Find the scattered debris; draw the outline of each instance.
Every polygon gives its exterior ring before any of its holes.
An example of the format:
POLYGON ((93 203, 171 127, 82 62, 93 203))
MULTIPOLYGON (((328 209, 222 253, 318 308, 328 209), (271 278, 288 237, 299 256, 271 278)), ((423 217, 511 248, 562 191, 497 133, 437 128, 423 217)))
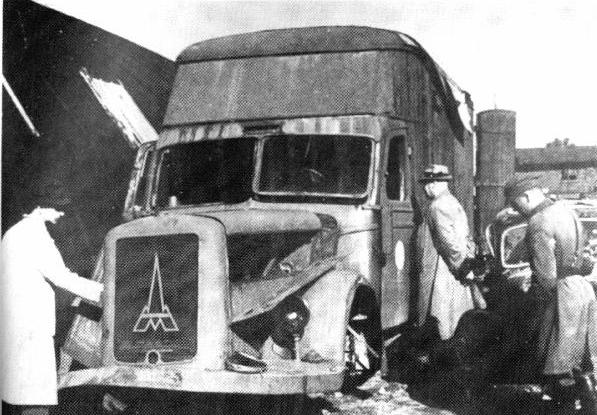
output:
POLYGON ((337 392, 326 396, 326 400, 335 410, 325 409, 321 409, 321 414, 366 415, 392 415, 396 414, 405 415, 435 414, 438 415, 451 415, 453 412, 428 406, 414 400, 409 396, 407 385, 399 383, 383 380, 379 372, 370 379, 353 393, 349 394, 344 394, 337 392))

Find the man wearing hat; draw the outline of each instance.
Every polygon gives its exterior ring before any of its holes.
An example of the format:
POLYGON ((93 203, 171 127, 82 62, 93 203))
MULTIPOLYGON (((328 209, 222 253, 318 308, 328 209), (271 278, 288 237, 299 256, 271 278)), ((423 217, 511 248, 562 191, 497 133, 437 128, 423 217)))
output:
POLYGON ((475 288, 470 283, 473 278, 471 271, 473 267, 475 250, 473 241, 470 235, 466 214, 461 205, 448 189, 448 182, 453 179, 445 165, 433 165, 425 170, 420 181, 424 186, 425 194, 431 201, 426 214, 426 220, 418 232, 418 245, 420 272, 418 307, 419 325, 424 324, 430 316, 437 319, 440 337, 444 340, 452 337, 461 316, 467 311, 474 308, 475 304, 471 290, 475 288))
POLYGON ((538 317, 540 325, 536 332, 529 335, 537 343, 536 370, 544 375, 559 377, 570 374, 573 368, 582 366, 584 357, 590 355, 593 366, 597 365, 597 347, 595 314, 597 306, 595 294, 591 285, 580 273, 577 259, 583 244, 581 240, 582 230, 579 219, 574 211, 563 202, 555 202, 548 198, 538 182, 537 177, 514 178, 507 182, 504 191, 507 203, 528 220, 526 242, 533 273, 530 293, 539 300, 540 308, 538 317))

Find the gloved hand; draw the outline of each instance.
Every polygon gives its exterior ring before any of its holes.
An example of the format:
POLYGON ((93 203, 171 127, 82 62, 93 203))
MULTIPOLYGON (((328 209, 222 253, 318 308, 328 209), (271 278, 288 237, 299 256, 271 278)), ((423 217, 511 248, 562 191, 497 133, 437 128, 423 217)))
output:
POLYGON ((484 276, 490 271, 494 258, 489 254, 482 254, 476 256, 473 260, 472 266, 472 270, 473 274, 477 277, 484 276))
POLYGON ((489 270, 488 265, 491 258, 489 255, 478 255, 480 256, 466 258, 462 263, 459 269, 454 274, 456 279, 464 284, 468 284, 482 280, 489 270))
POLYGON ((474 258, 465 258, 464 260, 458 269, 452 271, 455 278, 460 282, 465 285, 472 284, 475 280, 473 273, 471 272, 475 264, 474 262, 474 258))

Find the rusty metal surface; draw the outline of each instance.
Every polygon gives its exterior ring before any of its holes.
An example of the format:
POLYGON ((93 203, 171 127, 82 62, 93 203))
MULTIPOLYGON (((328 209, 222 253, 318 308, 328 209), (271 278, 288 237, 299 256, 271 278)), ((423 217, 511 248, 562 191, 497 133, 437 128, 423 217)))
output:
POLYGON ((104 277, 107 287, 104 315, 103 362, 94 364, 98 368, 61 374, 61 387, 85 385, 109 385, 203 392, 258 393, 274 394, 319 392, 338 389, 342 381, 344 320, 350 306, 351 296, 346 295, 353 290, 359 275, 351 271, 329 272, 342 261, 338 257, 323 258, 308 265, 308 249, 302 254, 304 265, 286 278, 269 281, 259 281, 249 284, 228 284, 226 275, 214 271, 219 265, 212 262, 207 266, 201 266, 198 312, 198 355, 189 361, 149 365, 148 363, 119 365, 113 351, 115 311, 114 306, 114 243, 121 238, 194 232, 201 236, 203 242, 199 251, 199 261, 205 256, 223 265, 227 262, 210 251, 211 246, 224 252, 223 247, 205 234, 224 235, 224 224, 230 227, 232 232, 257 232, 269 225, 257 222, 248 228, 242 228, 254 215, 261 216, 265 222, 274 224, 270 231, 285 229, 321 228, 320 218, 310 212, 279 210, 257 212, 241 211, 209 213, 204 216, 172 215, 145 218, 122 225, 111 232, 107 238, 106 247, 106 262, 104 277), (247 376, 218 370, 218 360, 212 357, 223 358, 229 354, 226 343, 216 344, 218 331, 227 330, 229 325, 269 311, 287 296, 306 287, 313 314, 313 322, 303 343, 306 350, 313 350, 315 342, 322 347, 320 354, 328 359, 320 365, 306 364, 299 374, 287 361, 277 361, 275 355, 268 360, 269 368, 267 374, 247 376), (214 319, 222 305, 207 300, 226 296, 229 291, 232 301, 226 321, 214 319), (322 284, 313 283, 324 275, 322 284))
POLYGON ((391 112, 393 108, 392 61, 388 53, 372 51, 353 53, 335 53, 319 55, 299 55, 251 58, 222 61, 212 61, 184 64, 179 67, 163 124, 169 126, 208 122, 220 122, 230 120, 249 120, 331 115, 364 114, 380 114, 391 112))
MULTIPOLYGON (((253 212, 261 210, 266 211, 311 212, 328 215, 335 219, 339 228, 338 255, 344 258, 343 267, 355 270, 367 280, 378 294, 379 293, 380 277, 379 247, 377 246, 381 230, 378 220, 379 208, 370 205, 360 206, 311 203, 266 203, 251 200, 235 205, 218 205, 186 207, 163 211, 160 215, 201 215, 217 217, 226 222, 233 222, 224 218, 229 214, 231 218, 239 217, 237 212, 253 212)), ((271 228, 279 225, 267 225, 271 228)), ((258 215, 265 215, 263 212, 258 215)))
MULTIPOLYGON (((383 121, 378 117, 367 115, 347 115, 347 116, 295 118, 263 121, 264 125, 278 126, 283 134, 289 134, 360 135, 369 137, 377 141, 381 139, 381 128, 383 121)), ((162 148, 172 145, 212 139, 237 138, 243 136, 245 127, 254 125, 250 123, 227 122, 223 123, 216 123, 174 127, 164 129, 160 135, 157 147, 162 148)))
POLYGON ((338 390, 342 383, 344 365, 330 362, 316 363, 302 362, 298 371, 292 360, 267 361, 268 369, 265 373, 253 374, 238 373, 222 370, 207 371, 188 366, 174 365, 154 367, 150 366, 113 366, 75 371, 60 376, 58 389, 89 385, 115 386, 211 393, 271 394, 275 395, 312 393, 338 390))
MULTIPOLYGON (((173 209, 163 210, 159 214, 165 217, 170 216, 183 215, 188 216, 201 215, 218 217, 227 222, 224 216, 228 214, 234 217, 242 211, 253 212, 257 215, 265 215, 257 211, 269 211, 280 212, 284 211, 299 212, 306 218, 317 217, 317 214, 325 214, 333 217, 337 222, 342 234, 375 229, 379 227, 374 217, 374 213, 378 208, 367 204, 363 205, 341 205, 320 203, 264 202, 251 200, 242 203, 226 205, 224 204, 182 207, 173 209)), ((315 223, 308 219, 307 225, 315 223)), ((271 228, 278 225, 266 225, 271 228)))
POLYGON ((471 127, 472 102, 468 93, 454 83, 417 42, 401 33, 369 28, 336 27, 332 28, 307 28, 251 33, 208 40, 194 45, 181 55, 177 77, 163 126, 181 125, 205 122, 226 122, 241 120, 262 120, 280 118, 359 114, 380 114, 411 120, 429 118, 428 107, 437 98, 446 111, 447 119, 457 139, 462 140, 471 127), (410 97, 418 95, 426 97, 414 106, 410 97))

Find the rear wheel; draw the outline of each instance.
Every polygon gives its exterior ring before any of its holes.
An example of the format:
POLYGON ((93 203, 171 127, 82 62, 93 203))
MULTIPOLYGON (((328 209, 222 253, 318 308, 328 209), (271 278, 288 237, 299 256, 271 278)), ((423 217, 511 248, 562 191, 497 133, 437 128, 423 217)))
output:
POLYGON ((350 390, 362 384, 379 370, 381 363, 381 351, 382 347, 381 326, 379 311, 375 298, 371 290, 366 287, 359 287, 352 305, 345 338, 345 357, 346 369, 343 386, 343 390, 350 390))

